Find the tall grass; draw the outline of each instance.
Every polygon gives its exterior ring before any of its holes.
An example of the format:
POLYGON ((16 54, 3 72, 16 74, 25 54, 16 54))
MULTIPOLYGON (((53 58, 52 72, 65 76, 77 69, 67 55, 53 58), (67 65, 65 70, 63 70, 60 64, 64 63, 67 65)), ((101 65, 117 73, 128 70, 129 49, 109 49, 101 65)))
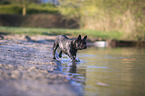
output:
POLYGON ((127 40, 145 40, 145 13, 144 15, 145 9, 145 4, 144 0, 80 0, 72 0, 74 1, 69 0, 65 3, 63 3, 63 0, 62 1, 63 5, 60 5, 59 9, 61 13, 71 18, 74 17, 79 17, 81 18, 80 22, 81 28, 94 30, 105 31, 120 31, 124 33, 124 34, 123 38, 127 40), (71 8, 70 5, 69 5, 71 2, 71 8), (76 13, 74 14, 72 14, 72 13, 76 13), (71 14, 70 16, 70 12, 71 14))

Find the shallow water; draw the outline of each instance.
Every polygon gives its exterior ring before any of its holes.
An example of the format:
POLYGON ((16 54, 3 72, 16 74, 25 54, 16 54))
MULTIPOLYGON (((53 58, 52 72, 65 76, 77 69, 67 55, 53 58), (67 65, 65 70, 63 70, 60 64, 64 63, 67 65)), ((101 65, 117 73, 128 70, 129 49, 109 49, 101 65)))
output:
POLYGON ((76 63, 72 62, 66 57, 65 56, 67 55, 63 55, 62 62, 62 69, 61 69, 68 77, 68 78, 72 80, 73 85, 77 86, 78 89, 79 87, 79 91, 83 93, 86 96, 145 96, 145 49, 143 48, 102 48, 90 47, 85 50, 82 50, 78 52, 77 56, 80 60, 80 62, 76 63))

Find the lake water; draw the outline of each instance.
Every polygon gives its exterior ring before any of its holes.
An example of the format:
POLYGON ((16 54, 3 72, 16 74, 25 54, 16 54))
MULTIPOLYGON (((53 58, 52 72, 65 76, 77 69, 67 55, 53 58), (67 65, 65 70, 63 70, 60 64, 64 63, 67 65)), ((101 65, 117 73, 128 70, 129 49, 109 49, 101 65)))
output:
POLYGON ((85 50, 82 50, 78 52, 77 56, 80 60, 80 62, 76 63, 71 62, 68 58, 64 57, 67 55, 63 55, 62 62, 62 69, 61 69, 68 77, 68 78, 72 80, 72 84, 76 86, 80 89, 78 90, 81 92, 86 96, 145 96, 145 49, 143 48, 105 48, 89 47, 85 50))

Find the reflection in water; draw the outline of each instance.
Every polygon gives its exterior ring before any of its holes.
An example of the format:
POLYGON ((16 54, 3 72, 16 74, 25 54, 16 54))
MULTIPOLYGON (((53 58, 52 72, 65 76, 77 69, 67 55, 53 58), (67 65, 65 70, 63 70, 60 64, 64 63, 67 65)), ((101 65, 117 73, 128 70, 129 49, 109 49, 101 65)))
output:
POLYGON ((99 49, 99 48, 92 47, 81 51, 77 54, 81 62, 77 63, 78 62, 71 62, 65 58, 63 58, 62 63, 62 67, 63 65, 62 71, 67 75, 73 80, 76 81, 75 85, 80 86, 84 89, 82 90, 86 96, 145 96, 145 91, 144 93, 145 87, 145 58, 145 49, 137 48, 113 48, 107 49, 103 48, 99 49))
POLYGON ((72 73, 76 73, 76 65, 77 63, 76 62, 72 62, 72 66, 71 64, 69 72, 72 73))
POLYGON ((86 68, 78 68, 79 62, 74 62, 64 61, 66 62, 62 62, 62 71, 65 72, 63 73, 67 75, 69 79, 74 80, 78 82, 79 82, 78 86, 79 85, 80 87, 80 82, 82 84, 84 84, 85 80, 86 70, 85 72, 86 68))

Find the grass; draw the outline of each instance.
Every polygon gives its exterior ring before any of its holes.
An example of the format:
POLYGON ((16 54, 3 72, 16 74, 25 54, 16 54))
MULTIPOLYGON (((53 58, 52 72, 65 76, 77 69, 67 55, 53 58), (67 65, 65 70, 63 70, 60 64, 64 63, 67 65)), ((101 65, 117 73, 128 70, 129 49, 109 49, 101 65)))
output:
POLYGON ((19 34, 34 35, 66 35, 77 36, 79 34, 84 35, 88 35, 88 38, 91 40, 95 40, 99 38, 106 39, 119 39, 117 40, 121 39, 121 38, 123 34, 121 32, 113 31, 109 32, 101 31, 92 30, 78 29, 69 29, 53 28, 32 28, 16 27, 5 27, 1 26, 0 29, 0 34, 19 34))

